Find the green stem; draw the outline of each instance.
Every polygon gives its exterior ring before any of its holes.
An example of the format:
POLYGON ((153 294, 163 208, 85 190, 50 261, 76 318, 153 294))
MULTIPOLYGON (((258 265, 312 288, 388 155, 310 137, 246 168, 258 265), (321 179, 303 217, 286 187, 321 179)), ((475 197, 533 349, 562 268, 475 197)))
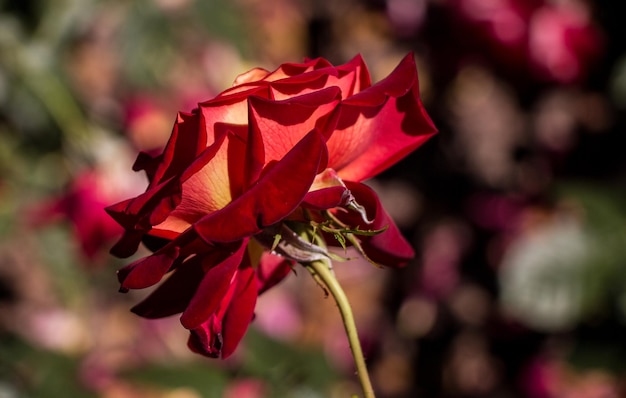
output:
POLYGON ((340 311, 355 363, 358 377, 364 393, 364 398, 375 398, 374 391, 368 373, 360 343, 352 310, 346 295, 330 268, 330 264, 328 260, 319 260, 305 264, 305 266, 317 280, 322 282, 332 295, 340 311))

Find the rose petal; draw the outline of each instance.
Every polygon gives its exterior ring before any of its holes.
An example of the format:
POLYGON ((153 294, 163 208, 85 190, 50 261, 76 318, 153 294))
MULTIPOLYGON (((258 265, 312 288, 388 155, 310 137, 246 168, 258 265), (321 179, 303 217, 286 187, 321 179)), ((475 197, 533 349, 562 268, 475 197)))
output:
POLYGON ((241 242, 240 246, 220 263, 216 265, 210 264, 202 264, 206 267, 211 267, 205 274, 196 291, 182 315, 180 319, 182 325, 188 329, 193 329, 198 327, 209 318, 210 315, 214 312, 230 286, 233 276, 240 264, 246 251, 247 239, 241 242))
POLYGON ((215 358, 219 357, 226 358, 230 356, 245 333, 253 317, 253 312, 257 296, 252 269, 247 265, 237 271, 226 293, 222 298, 215 312, 204 322, 197 327, 190 330, 190 336, 188 342, 189 348, 196 353, 215 358))
POLYGON ((369 74, 361 56, 359 54, 346 64, 335 67, 329 64, 323 68, 308 71, 302 74, 293 76, 272 82, 270 86, 271 87, 274 99, 279 100, 320 90, 324 88, 333 87, 339 88, 343 99, 347 98, 370 86, 371 82, 369 74))
POLYGON ((198 157, 180 176, 181 187, 180 201, 175 208, 171 208, 166 219, 155 225, 155 229, 182 232, 197 220, 206 215, 222 208, 232 201, 233 192, 238 193, 243 190, 244 171, 240 159, 244 158, 246 149, 245 142, 246 138, 241 135, 248 131, 244 127, 225 124, 217 124, 216 129, 217 136, 214 143, 203 152, 198 157))
POLYGON ((202 239, 208 242, 231 242, 259 232, 263 227, 271 225, 283 219, 295 210, 308 191, 320 166, 320 161, 325 151, 325 146, 322 138, 318 132, 314 130, 305 137, 264 175, 260 178, 259 182, 241 196, 222 209, 207 215, 194 224, 194 228, 202 239), (271 202, 262 198, 272 198, 271 202))
POLYGON ((309 209, 318 210, 325 210, 341 206, 347 204, 347 200, 350 196, 350 192, 347 188, 340 186, 325 188, 309 192, 302 201, 302 206, 309 209))
POLYGON ((207 146, 207 135, 205 130, 201 128, 200 117, 196 112, 191 114, 180 112, 177 117, 171 136, 162 155, 162 162, 155 172, 153 181, 151 180, 150 188, 160 183, 164 180, 177 176, 190 165, 197 155, 203 151, 207 146))
POLYGON ((382 172, 428 140, 437 131, 422 105, 419 95, 419 90, 416 67, 412 54, 409 54, 386 79, 347 99, 340 106, 340 113, 337 129, 329 139, 327 144, 329 149, 329 166, 335 169, 343 180, 361 181, 382 172))
POLYGON ((277 284, 285 278, 290 273, 295 262, 276 255, 264 252, 261 257, 259 265, 256 271, 258 291, 261 294, 277 284))
POLYGON ((217 319, 216 315, 212 315, 211 318, 195 329, 190 330, 190 335, 188 341, 188 346, 191 351, 212 358, 219 358, 223 344, 221 319, 217 319))
POLYGON ((319 127, 322 134, 327 135, 320 129, 325 126, 324 119, 320 119, 329 115, 338 104, 340 99, 340 90, 336 87, 329 87, 315 92, 291 98, 281 101, 271 101, 255 97, 250 97, 250 116, 249 125, 252 132, 250 145, 254 147, 262 147, 264 151, 264 165, 272 161, 281 159, 290 150, 307 134, 315 127, 319 127), (258 142, 259 138, 263 142, 258 142))
POLYGON ((125 291, 129 289, 139 289, 151 286, 159 282, 162 278, 171 268, 175 261, 179 256, 180 250, 178 246, 170 245, 154 254, 136 261, 119 270, 118 273, 118 278, 121 284, 120 290, 125 291))
POLYGON ((322 58, 317 58, 311 59, 303 63, 285 63, 279 66, 280 67, 265 77, 264 80, 270 82, 292 77, 302 77, 306 78, 307 72, 333 66, 328 61, 322 58))
POLYGON ((129 289, 139 289, 151 286, 159 282, 167 272, 174 268, 176 262, 180 262, 193 253, 205 252, 213 248, 202 240, 198 239, 197 235, 193 229, 190 229, 179 235, 156 252, 149 256, 136 261, 118 271, 118 278, 121 284, 120 290, 125 291, 129 289))
POLYGON ((223 345, 221 354, 223 359, 228 358, 235 350, 237 346, 245 334, 253 318, 255 305, 258 295, 256 281, 254 277, 254 271, 250 266, 239 270, 236 280, 236 289, 223 321, 223 345))
POLYGON ((254 68, 250 70, 237 76, 233 83, 233 86, 239 86, 246 83, 255 82, 261 80, 271 73, 263 68, 254 68))
POLYGON ((346 185, 353 195, 357 203, 363 206, 366 210, 368 218, 374 221, 370 224, 365 223, 360 214, 354 211, 342 212, 337 212, 336 215, 341 221, 353 228, 357 226, 364 230, 376 230, 388 227, 384 232, 373 236, 357 236, 362 242, 362 247, 369 258, 379 264, 394 267, 400 267, 404 265, 414 257, 414 250, 401 234, 394 222, 384 209, 381 204, 376 193, 369 187, 363 184, 346 181, 346 185))
POLYGON ((174 271, 171 276, 164 281, 157 289, 141 302, 133 307, 131 311, 136 314, 146 318, 153 319, 165 317, 183 312, 189 303, 202 279, 204 272, 202 268, 202 257, 196 256, 183 264, 174 271))

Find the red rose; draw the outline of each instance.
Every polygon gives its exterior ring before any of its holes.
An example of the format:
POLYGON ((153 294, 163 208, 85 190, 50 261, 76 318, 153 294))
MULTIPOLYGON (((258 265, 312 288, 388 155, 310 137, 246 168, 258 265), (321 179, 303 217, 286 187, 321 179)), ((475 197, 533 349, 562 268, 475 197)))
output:
POLYGON ((156 252, 119 270, 121 290, 144 288, 158 283, 167 272, 173 273, 150 296, 132 310, 140 315, 154 319, 182 312, 181 322, 191 333, 188 346, 196 352, 213 357, 231 355, 252 319, 257 295, 282 279, 297 261, 310 261, 329 254, 320 246, 305 241, 295 232, 315 225, 327 235, 350 236, 362 253, 375 262, 395 266, 403 266, 414 254, 380 204, 375 193, 360 182, 381 172, 424 143, 436 130, 421 103, 414 59, 409 54, 386 79, 372 86, 368 72, 360 56, 337 68, 322 58, 299 64, 284 64, 271 73, 262 69, 254 69, 238 77, 234 87, 199 105, 191 114, 180 113, 163 154, 155 158, 140 153, 133 169, 147 172, 150 182, 145 194, 107 208, 110 215, 125 228, 125 234, 111 252, 122 257, 134 254, 141 240, 156 252), (385 229, 372 237, 358 231, 385 229))

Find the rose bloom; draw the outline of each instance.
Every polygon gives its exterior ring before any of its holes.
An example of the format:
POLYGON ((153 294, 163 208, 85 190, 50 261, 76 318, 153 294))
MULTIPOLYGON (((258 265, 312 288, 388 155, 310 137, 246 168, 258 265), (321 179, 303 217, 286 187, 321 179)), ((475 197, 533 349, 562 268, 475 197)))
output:
POLYGON ((287 63, 272 72, 257 68, 238 76, 233 87, 202 103, 192 113, 179 113, 171 137, 162 154, 154 158, 144 153, 138 156, 134 169, 145 171, 150 181, 146 193, 107 208, 110 215, 126 229, 123 236, 111 252, 120 257, 131 256, 142 242, 155 253, 123 268, 118 273, 122 291, 145 288, 159 283, 167 273, 171 274, 145 300, 134 307, 133 312, 150 319, 181 313, 181 324, 190 331, 189 348, 205 356, 225 358, 232 354, 251 322, 257 297, 288 274, 296 262, 308 262, 328 258, 329 254, 323 246, 302 238, 302 230, 316 237, 325 236, 332 245, 352 244, 372 262, 397 267, 406 264, 413 256, 413 251, 382 207, 374 191, 360 182, 385 170, 425 142, 436 130, 420 101, 417 72, 413 56, 408 54, 387 78, 374 85, 360 55, 340 67, 320 58, 299 64, 287 63), (372 235, 361 231, 378 231, 372 235))

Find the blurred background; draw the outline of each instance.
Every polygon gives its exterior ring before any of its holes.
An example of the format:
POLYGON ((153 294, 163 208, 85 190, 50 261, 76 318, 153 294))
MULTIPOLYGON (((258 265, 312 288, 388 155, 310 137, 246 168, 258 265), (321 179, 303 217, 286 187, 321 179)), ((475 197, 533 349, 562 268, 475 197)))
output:
POLYGON ((0 0, 0 397, 238 397, 346 397, 359 391, 337 309, 308 276, 292 277, 260 298, 254 324, 236 354, 227 361, 207 360, 187 351, 186 333, 175 318, 146 322, 128 311, 145 293, 118 294, 115 271, 125 263, 107 255, 120 231, 101 208, 144 191, 146 181, 130 169, 138 150, 158 151, 167 141, 177 110, 187 110, 231 85, 236 75, 258 65, 271 70, 283 63, 321 55, 337 65, 361 52, 376 82, 388 74, 408 51, 416 52, 423 101, 441 133, 377 179, 370 182, 418 253, 414 262, 402 270, 381 270, 356 262, 335 267, 352 301, 371 373, 379 397, 626 398, 626 155, 626 36, 624 21, 626 2, 603 0, 137 0, 0 0))

